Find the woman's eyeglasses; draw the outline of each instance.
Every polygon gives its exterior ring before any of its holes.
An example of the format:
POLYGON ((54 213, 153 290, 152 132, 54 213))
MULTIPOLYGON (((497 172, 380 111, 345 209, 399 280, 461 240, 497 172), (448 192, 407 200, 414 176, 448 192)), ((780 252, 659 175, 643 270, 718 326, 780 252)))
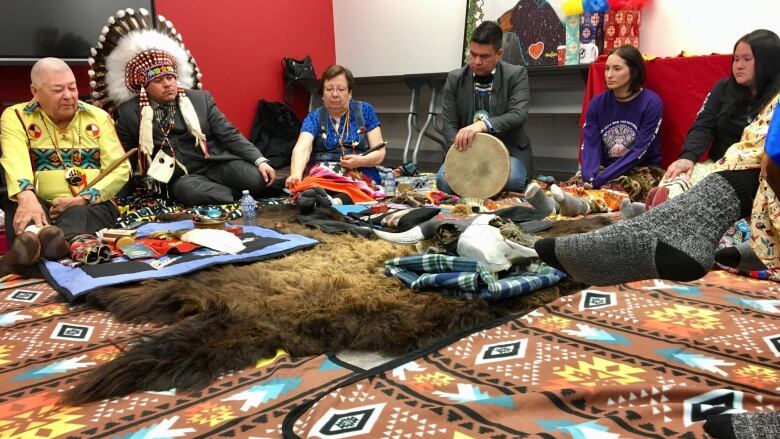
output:
POLYGON ((325 91, 325 94, 333 94, 334 92, 338 94, 343 94, 347 92, 349 90, 346 88, 327 88, 323 91, 325 91))

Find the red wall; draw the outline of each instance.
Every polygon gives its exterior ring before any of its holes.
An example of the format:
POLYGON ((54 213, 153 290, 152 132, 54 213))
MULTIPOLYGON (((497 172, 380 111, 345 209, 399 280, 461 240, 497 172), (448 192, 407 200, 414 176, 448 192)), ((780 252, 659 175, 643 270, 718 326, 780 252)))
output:
MULTIPOLYGON (((0 111, 6 107, 19 102, 27 101, 31 99, 31 93, 29 88, 30 82, 30 71, 31 65, 16 65, 10 66, 4 65, 0 65, 0 111)), ((86 64, 82 66, 73 66, 73 70, 79 87, 79 94, 83 96, 90 94, 89 83, 89 78, 87 74, 88 68, 86 64)))
MULTIPOLYGON (((156 0, 157 13, 171 20, 195 58, 203 75, 204 88, 213 94, 221 110, 245 135, 249 134, 258 99, 282 101, 283 87, 281 59, 286 56, 299 58, 311 54, 318 76, 329 65, 335 62, 335 50, 332 3, 326 0, 156 0)), ((0 103, 4 104, 29 100, 29 66, 0 66, 0 103)), ((87 67, 74 68, 82 95, 88 94, 87 67)), ((305 95, 299 92, 294 96, 294 106, 299 116, 304 116, 308 102, 305 95)))
MULTIPOLYGON (((156 0, 157 13, 171 20, 183 37, 183 41, 195 58, 203 74, 204 88, 212 92, 220 108, 233 123, 248 135, 258 100, 282 101, 283 87, 281 59, 286 56, 301 58, 307 54, 312 56, 313 64, 319 76, 328 65, 335 63, 335 48, 332 1, 326 0, 156 0)), ((300 117, 304 115, 307 104, 301 95, 295 95, 294 105, 300 117)))

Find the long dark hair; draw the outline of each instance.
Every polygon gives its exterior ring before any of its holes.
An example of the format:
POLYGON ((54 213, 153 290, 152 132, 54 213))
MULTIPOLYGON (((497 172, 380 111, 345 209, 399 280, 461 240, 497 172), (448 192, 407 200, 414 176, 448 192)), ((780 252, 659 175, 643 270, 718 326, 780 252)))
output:
POLYGON ((764 29, 757 29, 743 36, 735 43, 733 53, 741 42, 750 45, 754 60, 754 77, 757 93, 753 97, 749 88, 737 83, 732 69, 727 83, 724 109, 721 113, 721 118, 735 114, 745 114, 751 118, 755 117, 763 108, 780 90, 780 37, 774 32, 764 29))

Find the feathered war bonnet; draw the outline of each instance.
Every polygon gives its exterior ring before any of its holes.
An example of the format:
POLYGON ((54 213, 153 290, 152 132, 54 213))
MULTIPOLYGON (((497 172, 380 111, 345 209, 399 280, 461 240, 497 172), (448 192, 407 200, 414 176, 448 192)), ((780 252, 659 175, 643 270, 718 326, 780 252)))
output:
POLYGON ((139 149, 139 164, 144 169, 148 168, 153 154, 153 114, 145 88, 149 82, 162 76, 171 75, 177 77, 179 107, 187 127, 206 156, 208 152, 205 140, 192 104, 184 92, 188 88, 201 88, 201 74, 191 54, 183 45, 181 36, 170 21, 159 15, 155 26, 149 13, 144 9, 133 10, 129 8, 117 12, 102 29, 96 47, 92 48, 89 60, 92 94, 98 105, 109 111, 138 95, 140 108, 139 149))

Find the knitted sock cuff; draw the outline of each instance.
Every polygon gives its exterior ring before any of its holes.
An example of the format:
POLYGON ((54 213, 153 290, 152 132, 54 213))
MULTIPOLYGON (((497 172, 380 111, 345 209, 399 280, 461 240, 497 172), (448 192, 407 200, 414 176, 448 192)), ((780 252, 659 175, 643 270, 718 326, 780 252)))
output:
POLYGON ((740 202, 740 217, 745 218, 749 217, 751 213, 753 204, 758 188, 758 179, 760 170, 756 169, 754 170, 724 171, 717 173, 721 176, 729 183, 734 190, 740 202))
POLYGON ((733 414, 732 419, 732 427, 735 434, 736 438, 741 439, 764 438, 779 437, 780 433, 780 413, 776 412, 771 412, 755 413, 745 412, 733 414))

